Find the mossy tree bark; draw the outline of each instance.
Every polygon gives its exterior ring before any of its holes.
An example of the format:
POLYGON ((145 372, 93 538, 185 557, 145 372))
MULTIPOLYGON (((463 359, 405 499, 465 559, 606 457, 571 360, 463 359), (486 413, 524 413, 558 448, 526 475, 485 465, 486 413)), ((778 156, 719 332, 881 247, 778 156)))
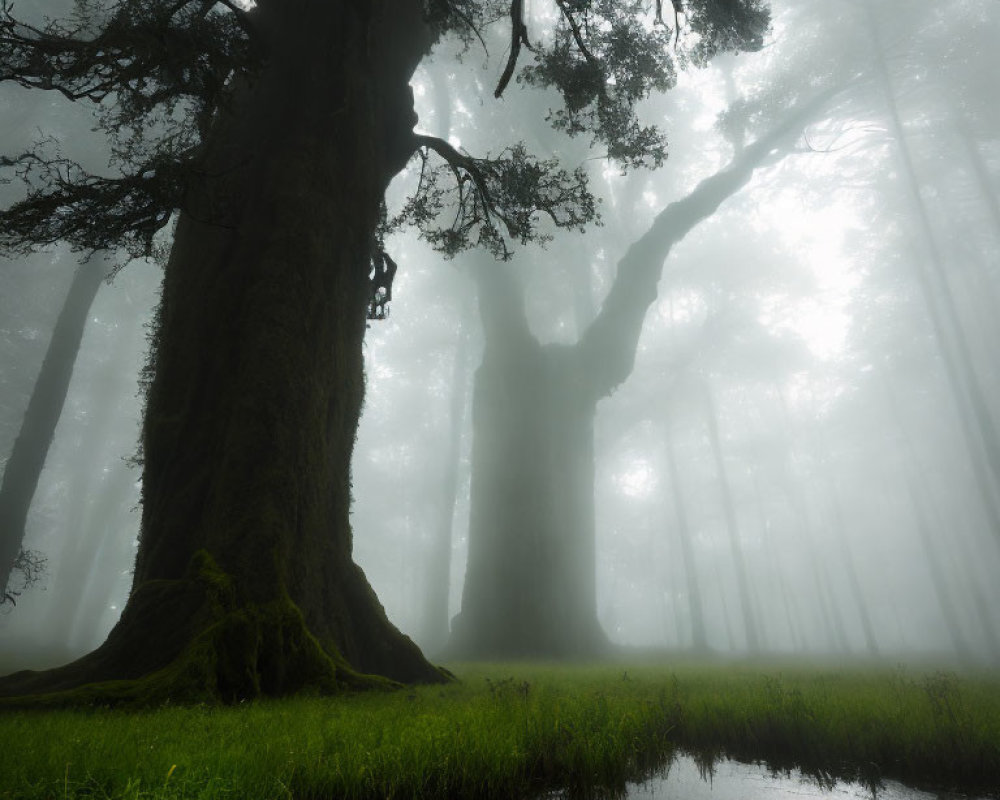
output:
POLYGON ((382 191, 410 156, 414 117, 408 79, 431 44, 417 0, 359 3, 342 0, 284 0, 260 4, 254 15, 268 52, 265 68, 216 121, 205 146, 202 178, 186 198, 164 280, 143 434, 143 519, 132 593, 120 620, 100 649, 69 666, 45 673, 19 673, 0 682, 0 694, 53 693, 52 701, 226 700, 385 682, 359 672, 407 682, 443 680, 410 640, 391 626, 362 572, 352 561, 350 462, 363 395, 362 341, 366 324, 369 261, 382 191))
POLYGON ((593 426, 597 403, 630 376, 646 311, 655 299, 664 262, 672 247, 749 181, 755 170, 786 149, 810 119, 835 93, 827 90, 790 112, 772 131, 740 151, 729 166, 699 184, 688 196, 666 207, 620 261, 616 279, 598 314, 574 345, 540 345, 529 331, 521 295, 510 275, 499 264, 479 271, 481 312, 486 344, 474 384, 471 504, 468 563, 460 615, 454 619, 449 653, 461 657, 586 656, 606 651, 609 642, 597 619, 593 426))

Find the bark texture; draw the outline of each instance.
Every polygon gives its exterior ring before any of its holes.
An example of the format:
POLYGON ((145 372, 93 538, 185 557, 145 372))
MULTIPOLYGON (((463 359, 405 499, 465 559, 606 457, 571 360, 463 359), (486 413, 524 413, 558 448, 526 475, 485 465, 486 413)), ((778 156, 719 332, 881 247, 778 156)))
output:
POLYGON ((143 434, 143 519, 132 593, 120 620, 103 646, 74 664, 49 673, 12 675, 0 684, 0 694, 65 691, 53 701, 225 700, 385 683, 362 672, 404 682, 444 680, 411 642, 391 625, 362 572, 352 561, 350 463, 364 390, 362 344, 366 323, 368 266, 380 199, 389 180, 406 163, 414 117, 408 80, 430 45, 417 0, 358 3, 323 0, 263 2, 254 14, 269 51, 265 69, 216 121, 204 153, 204 177, 187 196, 164 281, 143 434))

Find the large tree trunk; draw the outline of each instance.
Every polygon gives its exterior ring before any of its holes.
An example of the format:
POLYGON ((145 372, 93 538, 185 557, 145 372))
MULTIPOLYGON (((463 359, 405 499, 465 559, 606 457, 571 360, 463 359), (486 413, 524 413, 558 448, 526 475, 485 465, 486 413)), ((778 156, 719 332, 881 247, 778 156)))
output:
POLYGON ((453 622, 450 652, 465 657, 567 656, 593 654, 607 645, 597 619, 594 517, 593 421, 597 397, 585 387, 586 372, 574 348, 539 345, 528 330, 521 297, 509 273, 497 264, 478 270, 486 347, 474 384, 471 504, 469 554, 461 611, 453 622))
POLYGON ((143 519, 132 593, 120 620, 102 647, 75 663, 49 673, 12 675, 0 687, 5 694, 78 688, 72 699, 135 700, 241 698, 372 683, 357 673, 373 673, 401 681, 442 680, 411 641, 392 626, 351 554, 350 463, 363 394, 362 341, 365 329, 368 266, 383 188, 408 158, 413 115, 409 76, 430 45, 417 0, 363 4, 325 0, 284 1, 258 6, 257 15, 269 49, 265 68, 216 122, 205 149, 204 176, 186 200, 164 281, 143 433, 143 519))
POLYGON ((701 182, 691 194, 662 210, 648 231, 633 244, 619 264, 617 277, 598 315, 572 346, 541 346, 528 329, 522 297, 508 271, 497 265, 478 271, 480 304, 486 345, 474 385, 471 502, 468 562, 461 611, 453 622, 449 653, 461 657, 496 657, 593 655, 607 648, 607 639, 597 619, 593 425, 597 405, 631 374, 645 313, 654 300, 664 262, 671 248, 749 181, 754 171, 798 134, 809 119, 834 93, 824 92, 790 113, 773 130, 742 151, 727 168, 701 182))

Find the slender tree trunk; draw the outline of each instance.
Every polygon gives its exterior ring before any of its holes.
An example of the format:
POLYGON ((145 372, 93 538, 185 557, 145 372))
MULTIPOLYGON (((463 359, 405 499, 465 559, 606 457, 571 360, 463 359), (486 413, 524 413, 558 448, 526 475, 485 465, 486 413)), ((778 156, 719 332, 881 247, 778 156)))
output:
MULTIPOLYGON (((934 235, 930 217, 920 192, 920 184, 885 58, 878 21, 870 2, 866 6, 876 61, 876 70, 887 106, 890 133, 897 145, 902 174, 918 220, 918 226, 929 266, 929 271, 914 261, 914 267, 929 315, 961 422, 967 448, 974 464, 984 458, 991 476, 988 504, 993 506, 990 515, 996 517, 996 493, 1000 484, 1000 437, 974 365, 965 333, 948 281, 945 261, 934 235)), ((1000 528, 994 527, 994 533, 1000 538, 1000 528)))
POLYGON ((938 555, 934 551, 933 538, 924 505, 915 487, 913 479, 907 477, 907 487, 911 500, 911 509, 915 518, 918 535, 931 577, 931 581, 953 649, 960 658, 968 660, 972 653, 966 637, 938 555))
MULTIPOLYGON (((937 600, 948 627, 951 640, 957 654, 963 658, 972 653, 968 640, 962 633, 953 597, 941 566, 929 517, 933 507, 930 489, 923 477, 922 468, 911 437, 903 422, 892 381, 883 374, 883 385, 890 424, 895 425, 914 473, 907 476, 906 482, 921 548, 927 560, 937 600)), ((986 647, 994 658, 1000 659, 1000 641, 979 580, 967 572, 963 577, 963 589, 967 595, 971 596, 986 647)), ((976 557, 962 552, 960 538, 952 537, 950 550, 959 549, 959 559, 976 557)))
POLYGON ((966 151, 976 182, 992 223, 994 236, 1000 240, 1000 200, 994 187, 994 181, 979 146, 963 113, 960 109, 953 107, 952 114, 957 129, 966 151))
POLYGON ((780 568, 779 557, 773 545, 770 530, 770 523, 765 512, 764 493, 758 476, 755 471, 754 478, 754 486, 759 518, 763 551, 768 556, 768 562, 772 569, 772 578, 778 589, 789 632, 790 642, 794 651, 799 652, 804 651, 804 644, 799 626, 797 625, 792 613, 792 605, 788 590, 787 581, 780 568))
POLYGON ((363 394, 363 346, 371 250, 384 188, 412 153, 412 71, 430 47, 419 1, 293 0, 259 5, 255 12, 268 42, 268 60, 260 75, 234 98, 208 135, 199 184, 190 187, 165 274, 143 430, 143 518, 132 592, 119 621, 99 650, 68 666, 39 675, 20 673, 0 681, 0 693, 50 691, 79 686, 72 699, 108 702, 240 698, 384 683, 357 673, 373 673, 402 681, 442 680, 411 641, 393 628, 360 569, 353 562, 349 522, 351 457, 363 394))
POLYGON ((104 258, 93 256, 78 266, 53 332, 40 370, 0 485, 0 602, 3 597, 3 590, 9 585, 14 564, 22 548, 28 512, 64 405, 83 334, 94 299, 108 271, 108 265, 104 258))
POLYGON ((676 532, 680 548, 688 596, 689 615, 691 630, 691 645, 693 650, 697 652, 707 651, 708 647, 700 584, 700 578, 695 560, 691 533, 688 521, 683 491, 681 484, 672 434, 668 423, 665 439, 665 450, 671 485, 671 495, 675 511, 676 532))
POLYGON ((851 594, 857 609, 868 653, 876 657, 879 653, 878 642, 871 619, 868 603, 860 581, 856 563, 849 545, 843 506, 835 480, 832 476, 828 476, 828 482, 832 499, 834 524, 832 533, 840 553, 842 564, 851 588, 851 594))
POLYGON ((737 644, 728 602, 725 590, 726 586, 722 578, 719 562, 715 562, 714 567, 715 568, 716 580, 719 586, 719 597, 721 605, 721 610, 726 636, 727 650, 734 653, 737 649, 737 644))
POLYGON ((448 641, 451 562, 454 522, 458 496, 462 435, 465 423, 469 361, 469 317, 463 303, 452 372, 452 393, 450 401, 448 435, 445 449, 440 501, 436 508, 425 609, 425 649, 432 654, 444 648, 448 641))
POLYGON ((753 654, 760 652, 761 645, 756 616, 754 612, 750 582, 743 552, 740 529, 728 473, 725 464, 718 427, 717 411, 709 388, 705 385, 703 389, 707 428, 721 494, 731 554, 736 573, 743 625, 743 631, 748 651, 753 654))
MULTIPOLYGON (((803 479, 788 475, 784 482, 784 489, 798 520, 807 563, 812 573, 818 607, 823 621, 826 646, 840 652, 849 652, 849 645, 842 615, 837 599, 830 582, 826 559, 822 557, 817 546, 815 535, 815 528, 810 517, 806 499, 801 488, 803 479)), ((786 429, 794 434, 797 427, 789 410, 784 394, 779 387, 776 392, 786 429)))

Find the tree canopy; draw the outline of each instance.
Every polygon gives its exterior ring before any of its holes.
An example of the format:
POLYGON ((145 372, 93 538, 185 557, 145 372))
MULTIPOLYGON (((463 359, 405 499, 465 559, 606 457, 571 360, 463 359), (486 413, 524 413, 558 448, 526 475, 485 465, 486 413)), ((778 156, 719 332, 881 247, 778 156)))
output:
MULTIPOLYGON (((3 181, 22 180, 26 196, 0 213, 0 251, 17 254, 64 240, 80 251, 121 248, 131 257, 148 257, 154 253, 156 234, 186 202, 192 182, 201 180, 197 158, 215 114, 232 102, 233 92, 252 81, 267 62, 281 28, 271 20, 277 0, 246 4, 223 0, 76 0, 73 15, 35 26, 19 19, 10 0, 0 8, 0 80, 58 92, 70 100, 90 103, 111 147, 108 170, 96 175, 62 153, 58 142, 44 138, 24 152, 0 155, 3 181)), ((751 51, 761 48, 770 17, 763 0, 676 0, 665 16, 662 0, 553 0, 551 30, 533 30, 525 18, 524 0, 423 0, 423 12, 435 39, 454 34, 469 47, 484 47, 488 29, 505 25, 509 33, 508 53, 493 95, 502 98, 513 80, 530 88, 556 90, 560 101, 547 114, 552 127, 569 135, 590 137, 591 145, 622 169, 661 166, 667 154, 666 135, 658 126, 641 122, 637 106, 652 91, 665 91, 675 84, 677 64, 704 65, 717 51, 751 51)), ((557 227, 580 228, 599 214, 583 169, 566 169, 555 159, 538 159, 521 143, 502 144, 495 152, 478 155, 461 152, 442 139, 403 132, 400 146, 404 164, 414 153, 422 159, 421 181, 399 213, 383 221, 381 233, 411 224, 438 250, 447 255, 481 245, 500 257, 510 257, 509 243, 545 239, 538 220, 545 217, 557 227)), ((213 224, 228 225, 224 198, 214 208, 197 210, 213 224)), ((382 275, 376 258, 373 278, 382 275)))

